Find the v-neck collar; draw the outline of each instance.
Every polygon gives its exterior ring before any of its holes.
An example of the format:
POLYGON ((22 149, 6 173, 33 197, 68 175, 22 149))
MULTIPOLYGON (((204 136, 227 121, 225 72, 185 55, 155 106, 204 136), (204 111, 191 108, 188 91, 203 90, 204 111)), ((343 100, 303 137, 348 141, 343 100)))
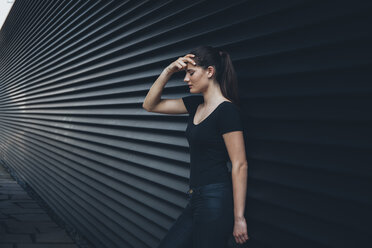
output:
POLYGON ((200 122, 198 124, 194 124, 194 120, 196 113, 197 110, 200 104, 197 107, 191 122, 192 122, 193 126, 198 126, 208 119, 215 111, 216 113, 216 111, 223 103, 227 102, 231 103, 228 101, 224 101, 220 103, 209 115, 200 122))

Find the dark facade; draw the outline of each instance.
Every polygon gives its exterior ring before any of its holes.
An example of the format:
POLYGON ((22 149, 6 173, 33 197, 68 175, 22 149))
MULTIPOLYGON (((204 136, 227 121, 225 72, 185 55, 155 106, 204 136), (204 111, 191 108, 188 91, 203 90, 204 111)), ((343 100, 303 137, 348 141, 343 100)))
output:
MULTIPOLYGON (((55 1, 17 0, 0 34, 0 158, 2 163, 10 168, 42 198, 67 224, 72 226, 96 247, 127 247, 144 248, 155 247, 185 206, 189 172, 188 144, 184 134, 188 115, 167 115, 147 112, 141 107, 146 94, 164 67, 196 46, 209 45, 222 47, 230 53, 238 75, 244 122, 249 173, 246 209, 250 248, 273 247, 365 247, 371 241, 370 212, 372 203, 370 189, 372 185, 371 118, 371 15, 372 5, 371 1, 284 1, 266 0, 244 1, 55 1)), ((187 86, 183 81, 184 72, 172 76, 163 92, 163 98, 178 98, 189 94, 187 86)))

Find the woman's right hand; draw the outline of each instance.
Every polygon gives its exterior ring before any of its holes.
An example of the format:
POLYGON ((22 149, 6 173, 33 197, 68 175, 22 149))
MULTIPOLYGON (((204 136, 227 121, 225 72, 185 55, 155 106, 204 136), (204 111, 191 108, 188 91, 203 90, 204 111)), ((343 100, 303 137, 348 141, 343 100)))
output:
POLYGON ((179 57, 176 61, 173 62, 168 66, 165 68, 169 71, 167 72, 173 73, 178 72, 182 70, 186 69, 187 65, 186 63, 193 63, 191 64, 195 65, 197 64, 190 58, 196 56, 193 54, 188 54, 183 57, 179 57))

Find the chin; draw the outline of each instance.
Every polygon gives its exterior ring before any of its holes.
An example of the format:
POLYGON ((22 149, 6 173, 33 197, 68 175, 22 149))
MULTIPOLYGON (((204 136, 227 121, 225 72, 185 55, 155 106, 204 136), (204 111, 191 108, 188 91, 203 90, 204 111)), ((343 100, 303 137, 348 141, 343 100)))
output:
POLYGON ((190 93, 195 93, 193 94, 200 93, 194 90, 196 89, 192 88, 190 89, 189 90, 190 93))

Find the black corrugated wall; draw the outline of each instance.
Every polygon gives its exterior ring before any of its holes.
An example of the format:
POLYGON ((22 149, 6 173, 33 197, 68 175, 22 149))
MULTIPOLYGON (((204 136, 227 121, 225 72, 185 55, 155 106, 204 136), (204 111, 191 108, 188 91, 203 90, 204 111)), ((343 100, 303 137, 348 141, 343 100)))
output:
MULTIPOLYGON (((56 1, 16 0, 8 18, 0 33, 0 155, 1 162, 38 193, 65 222, 74 227, 96 247, 155 247, 185 206, 189 172, 189 153, 185 134, 187 115, 167 115, 147 112, 141 107, 147 92, 164 67, 198 45, 220 46, 230 53, 238 75, 244 118, 249 172, 246 215, 251 248, 270 247, 367 247, 371 236, 370 224, 372 164, 371 133, 371 61, 371 1, 284 1, 269 0, 235 1, 56 1)), ((184 72, 172 76, 163 93, 163 98, 178 98, 190 93, 183 80, 184 72)))

